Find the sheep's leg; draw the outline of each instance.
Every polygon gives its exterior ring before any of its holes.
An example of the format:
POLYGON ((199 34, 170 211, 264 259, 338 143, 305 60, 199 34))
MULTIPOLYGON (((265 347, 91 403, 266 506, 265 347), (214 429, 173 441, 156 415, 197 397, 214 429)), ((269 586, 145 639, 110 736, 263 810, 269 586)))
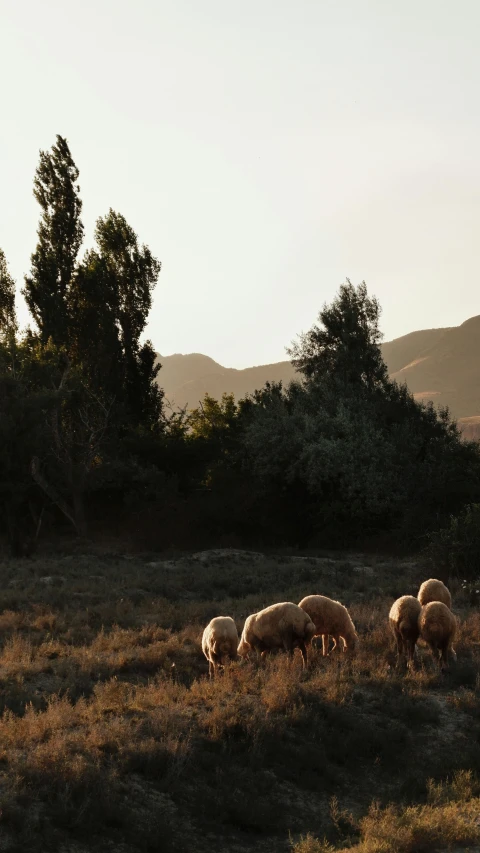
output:
POLYGON ((221 655, 216 652, 215 651, 212 655, 213 664, 214 670, 214 675, 217 676, 220 674, 222 667, 222 660, 221 655))
POLYGON ((211 679, 214 677, 215 673, 215 668, 214 664, 212 660, 209 660, 209 678, 211 679))
POLYGON ((416 641, 410 639, 407 644, 407 665, 410 669, 414 670, 416 667, 415 653, 416 647, 416 641))
POLYGON ((448 667, 450 660, 450 653, 449 642, 442 644, 440 648, 440 663, 442 670, 448 667))
POLYGON ((283 644, 284 650, 288 653, 290 658, 292 658, 294 654, 294 637, 290 634, 288 634, 283 637, 283 644))
POLYGON ((322 634, 322 652, 324 657, 328 655, 329 635, 327 634, 322 634))
POLYGON ((337 642, 337 638, 334 636, 332 636, 333 644, 333 646, 330 652, 330 654, 336 650, 338 645, 337 642))
POLYGON ((307 651, 305 643, 303 640, 302 640, 298 642, 298 647, 300 650, 302 656, 303 664, 304 671, 307 667, 307 651))
POLYGON ((436 664, 441 666, 440 653, 441 655, 439 648, 433 644, 429 644, 429 647, 433 656, 434 660, 436 664))
POLYGON ((393 631, 393 635, 395 644, 395 648, 397 656, 396 664, 398 667, 402 655, 401 646, 401 637, 399 633, 395 628, 393 631))

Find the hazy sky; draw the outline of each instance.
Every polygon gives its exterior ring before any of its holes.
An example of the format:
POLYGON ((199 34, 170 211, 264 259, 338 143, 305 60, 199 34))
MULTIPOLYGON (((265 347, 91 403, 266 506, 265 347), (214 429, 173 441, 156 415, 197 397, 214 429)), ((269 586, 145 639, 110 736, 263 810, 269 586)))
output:
MULTIPOLYGON (((79 170, 86 236, 83 250, 92 245, 95 219, 112 207, 123 214, 163 264, 147 331, 159 353, 204 352, 227 366, 241 367, 285 359, 285 345, 312 325, 324 301, 329 302, 347 276, 356 284, 364 279, 383 307, 382 326, 386 341, 416 329, 457 324, 480 312, 478 277, 480 209, 480 5, 477 0, 271 0, 85 0, 0 0, 0 243, 20 288, 35 245, 39 210, 31 191, 39 151, 53 145, 57 133, 66 136, 79 170)), ((23 301, 18 300, 21 323, 28 317, 23 301)))

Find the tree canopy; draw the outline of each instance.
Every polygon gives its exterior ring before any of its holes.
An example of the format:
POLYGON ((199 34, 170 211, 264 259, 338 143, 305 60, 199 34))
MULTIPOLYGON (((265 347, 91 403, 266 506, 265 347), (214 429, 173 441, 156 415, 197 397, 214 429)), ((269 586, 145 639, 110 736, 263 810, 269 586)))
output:
POLYGON ((287 350, 296 369, 308 379, 320 379, 329 378, 337 380, 346 385, 356 384, 371 389, 384 383, 389 375, 381 354, 380 345, 382 337, 379 327, 379 321, 381 310, 377 298, 368 296, 365 281, 356 287, 347 279, 346 283, 341 285, 338 294, 330 305, 325 304, 319 314, 320 325, 315 325, 287 350))
POLYGON ((38 536, 44 511, 51 510, 58 526, 66 522, 85 537, 95 524, 130 529, 131 538, 146 537, 153 547, 190 542, 215 544, 226 539, 246 544, 301 545, 318 542, 342 545, 380 534, 418 543, 431 529, 471 503, 480 503, 480 456, 478 444, 464 442, 450 413, 417 402, 406 388, 391 380, 381 354, 380 305, 363 282, 356 287, 347 279, 329 304, 323 304, 316 323, 289 348, 298 379, 287 386, 271 382, 239 401, 226 389, 221 401, 208 394, 193 411, 170 411, 162 396, 160 365, 154 347, 145 334, 161 264, 122 214, 112 209, 97 219, 93 244, 78 258, 83 238, 78 170, 66 139, 58 135, 50 151, 42 151, 34 180, 34 195, 40 206, 38 240, 23 292, 34 323, 20 335, 15 314, 15 283, 0 249, 0 524, 17 554, 27 551, 38 536))

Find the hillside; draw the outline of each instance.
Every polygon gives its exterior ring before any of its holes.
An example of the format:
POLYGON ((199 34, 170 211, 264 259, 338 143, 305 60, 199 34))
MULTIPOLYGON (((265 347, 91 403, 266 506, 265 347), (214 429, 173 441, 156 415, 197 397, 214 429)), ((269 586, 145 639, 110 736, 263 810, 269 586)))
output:
MULTIPOLYGON (((382 344, 382 352, 392 377, 406 383, 417 399, 432 400, 436 405, 448 406, 469 438, 480 437, 480 315, 463 322, 460 326, 416 331, 382 344)), ((263 386, 266 381, 282 381, 287 384, 296 374, 290 362, 286 361, 239 370, 225 367, 205 355, 195 353, 186 355, 159 356, 162 365, 159 380, 170 403, 175 407, 186 406, 193 409, 207 392, 216 398, 220 398, 223 392, 232 392, 238 398, 263 386)))
POLYGON ((418 353, 415 358, 398 371, 393 372, 392 376, 400 382, 405 381, 417 398, 430 399, 442 406, 448 406, 459 419, 480 414, 480 391, 479 387, 480 369, 480 315, 468 320, 459 326, 449 329, 429 348, 418 353))
POLYGON ((435 344, 442 338, 444 334, 450 331, 449 327, 425 330, 415 331, 388 342, 383 343, 381 346, 383 357, 389 369, 390 374, 394 373, 400 370, 411 362, 426 350, 435 344))
POLYGON ((175 407, 195 408, 207 393, 218 399, 225 392, 233 392, 237 399, 254 390, 263 387, 267 381, 282 381, 286 384, 294 378, 296 372, 289 361, 252 367, 240 370, 224 367, 208 357, 197 353, 185 355, 177 354, 159 358, 162 367, 159 377, 160 384, 164 389, 167 400, 175 407))

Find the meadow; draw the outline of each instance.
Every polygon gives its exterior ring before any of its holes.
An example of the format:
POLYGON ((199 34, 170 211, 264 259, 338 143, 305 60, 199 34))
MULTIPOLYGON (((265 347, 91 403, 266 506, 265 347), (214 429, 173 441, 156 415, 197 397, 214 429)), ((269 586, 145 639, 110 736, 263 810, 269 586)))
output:
POLYGON ((480 631, 480 613, 458 581, 450 584, 459 625, 456 666, 441 675, 425 645, 418 648, 418 668, 410 673, 397 666, 387 613, 396 596, 417 593, 419 583, 431 574, 419 561, 358 554, 261 554, 224 550, 185 555, 122 554, 83 545, 77 553, 50 552, 30 560, 4 560, 0 565, 0 850, 24 852, 149 851, 319 853, 348 850, 366 853, 430 853, 444 849, 480 849, 480 631), (242 661, 228 667, 220 678, 210 682, 200 643, 203 628, 214 615, 233 615, 240 633, 247 615, 276 601, 299 601, 304 595, 318 592, 338 599, 348 606, 360 636, 360 651, 351 662, 339 653, 325 659, 312 648, 308 672, 302 672, 300 656, 274 655, 264 663, 242 661))

